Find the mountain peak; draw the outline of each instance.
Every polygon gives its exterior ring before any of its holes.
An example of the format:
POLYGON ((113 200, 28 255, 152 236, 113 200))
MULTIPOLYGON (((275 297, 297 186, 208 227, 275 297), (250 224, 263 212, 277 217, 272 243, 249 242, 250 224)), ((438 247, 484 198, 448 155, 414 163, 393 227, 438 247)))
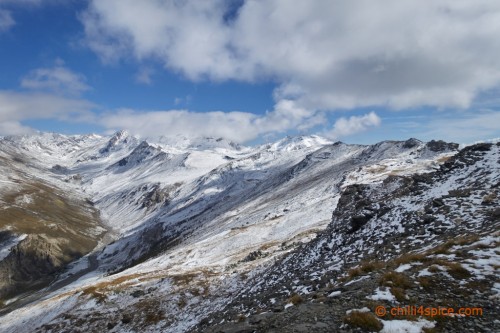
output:
POLYGON ((287 136, 284 138, 269 146, 269 149, 273 151, 292 151, 313 148, 318 148, 327 145, 332 144, 332 142, 322 137, 315 135, 309 135, 307 136, 302 135, 298 136, 287 136))
POLYGON ((109 151, 117 150, 120 146, 128 144, 131 139, 134 139, 133 141, 136 141, 135 138, 131 136, 130 135, 126 130, 120 130, 111 136, 105 147, 101 148, 99 151, 101 154, 105 154, 111 152, 109 151))

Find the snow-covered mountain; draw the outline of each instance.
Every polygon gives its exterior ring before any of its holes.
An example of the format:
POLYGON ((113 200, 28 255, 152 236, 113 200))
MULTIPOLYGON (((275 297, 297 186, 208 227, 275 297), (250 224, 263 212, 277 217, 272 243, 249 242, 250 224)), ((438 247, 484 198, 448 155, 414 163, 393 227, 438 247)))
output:
MULTIPOLYGON (((370 146, 334 143, 317 136, 287 137, 275 143, 252 147, 246 147, 218 138, 187 139, 183 137, 143 140, 121 131, 109 137, 95 135, 71 136, 48 134, 4 138, 0 140, 0 200, 2 212, 20 208, 26 201, 52 201, 55 209, 45 209, 41 217, 32 218, 30 222, 54 220, 43 228, 22 229, 12 220, 2 218, 0 228, 0 265, 10 262, 28 238, 38 237, 38 246, 61 249, 61 239, 66 239, 64 251, 21 252, 25 262, 49 254, 56 264, 41 270, 46 280, 22 288, 5 278, 0 330, 5 332, 82 330, 87 331, 149 331, 176 332, 208 330, 220 321, 230 321, 241 315, 250 316, 259 308, 276 306, 293 293, 308 295, 312 292, 307 281, 315 281, 317 276, 348 269, 366 253, 377 251, 375 245, 367 247, 347 239, 371 232, 374 244, 405 230, 400 219, 392 215, 387 228, 378 233, 370 231, 374 211, 381 212, 385 196, 373 193, 361 210, 356 203, 351 213, 346 197, 356 186, 379 187, 393 191, 405 186, 404 177, 426 177, 426 173, 438 170, 457 153, 458 145, 437 141, 425 143, 415 139, 404 141, 386 141, 370 146), (61 216, 61 207, 75 212, 76 220, 87 214, 94 216, 92 223, 78 224, 72 235, 47 232, 51 228, 70 230, 61 216), (355 244, 350 253, 343 247, 329 265, 318 265, 319 255, 316 249, 325 247, 327 237, 329 250, 346 243, 355 244), (86 246, 70 257, 63 257, 68 246, 79 244, 85 235, 93 235, 94 244, 86 246), (242 291, 246 294, 265 299, 244 307, 242 291), (351 215, 350 227, 334 227, 336 215, 346 219, 351 215), (26 184, 45 188, 26 194, 26 184), (232 302, 237 312, 228 311, 227 304, 232 302), (277 272, 287 280, 276 279, 272 272, 277 272), (267 292, 272 285, 276 293, 267 292)), ((489 169, 491 181, 498 181, 498 164, 493 163, 499 147, 492 144, 486 155, 467 167, 489 169)), ((447 184, 439 183, 431 192, 436 197, 453 187, 451 179, 447 184)), ((26 207, 15 218, 37 215, 38 204, 26 207)), ((408 199, 401 209, 419 211, 422 207, 408 199)), ((246 328, 258 327, 239 317, 246 328)))

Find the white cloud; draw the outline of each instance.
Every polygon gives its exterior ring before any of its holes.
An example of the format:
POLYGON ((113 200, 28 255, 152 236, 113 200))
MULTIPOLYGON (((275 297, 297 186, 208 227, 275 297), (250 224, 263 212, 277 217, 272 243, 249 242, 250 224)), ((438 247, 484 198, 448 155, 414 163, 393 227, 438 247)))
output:
POLYGON ((30 119, 48 119, 52 118, 70 121, 91 121, 95 116, 91 111, 95 106, 86 100, 70 98, 42 93, 24 93, 9 91, 0 91, 0 123, 19 121, 30 119))
POLYGON ((13 19, 10 11, 0 9, 0 33, 4 32, 8 30, 13 26, 15 25, 15 20, 13 19))
POLYGON ((83 92, 91 88, 85 83, 85 78, 83 75, 75 73, 62 65, 60 62, 54 67, 50 68, 40 68, 32 71, 21 80, 21 87, 36 90, 49 91, 61 94, 75 95, 79 95, 83 92))
POLYGON ((335 139, 342 137, 344 137, 364 131, 371 127, 379 126, 381 124, 381 120, 373 111, 367 114, 362 116, 352 116, 348 118, 343 117, 337 120, 334 125, 332 130, 324 134, 328 137, 335 139))
POLYGON ((268 133, 283 132, 299 125, 303 120, 303 116, 300 114, 301 110, 294 110, 293 104, 284 103, 274 111, 261 116, 246 112, 223 112, 217 111, 200 113, 183 110, 157 111, 140 112, 132 110, 122 110, 105 114, 99 121, 100 125, 110 129, 127 129, 144 137, 153 137, 163 135, 175 135, 180 134, 190 137, 208 136, 223 137, 238 142, 246 142, 268 133))
POLYGON ((29 134, 35 132, 32 128, 22 125, 20 122, 16 121, 7 121, 1 122, 0 120, 0 136, 16 135, 29 134))
POLYGON ((152 80, 153 70, 150 68, 147 67, 140 69, 136 75, 136 81, 143 84, 150 85, 154 82, 152 80))
POLYGON ((310 110, 326 110, 376 105, 383 105, 398 109, 427 106, 467 108, 478 92, 494 87, 500 83, 500 2, 491 0, 446 0, 433 2, 388 0, 382 6, 379 2, 367 0, 339 1, 319 0, 292 2, 285 0, 247 0, 230 23, 224 21, 228 2, 223 0, 211 1, 173 1, 93 0, 83 18, 88 46, 107 61, 130 56, 142 61, 151 58, 163 61, 168 69, 181 72, 190 79, 235 80, 251 81, 263 78, 275 80, 281 85, 276 92, 277 100, 294 100, 298 107, 310 110))
POLYGON ((447 115, 437 118, 429 119, 427 123, 414 131, 418 135, 423 138, 428 140, 437 138, 462 143, 471 143, 477 140, 481 140, 487 138, 499 137, 500 135, 500 111, 494 110, 482 110, 473 114, 467 113, 461 114, 447 115))
POLYGON ((258 117, 250 113, 236 112, 213 112, 199 113, 182 110, 140 112, 129 110, 122 110, 105 115, 100 119, 100 124, 106 128, 115 130, 124 128, 129 130, 133 133, 138 134, 144 137, 155 137, 163 135, 172 136, 180 134, 189 137, 209 136, 222 137, 238 142, 242 142, 250 140, 256 137, 259 133, 255 132, 256 128, 253 121, 258 117))

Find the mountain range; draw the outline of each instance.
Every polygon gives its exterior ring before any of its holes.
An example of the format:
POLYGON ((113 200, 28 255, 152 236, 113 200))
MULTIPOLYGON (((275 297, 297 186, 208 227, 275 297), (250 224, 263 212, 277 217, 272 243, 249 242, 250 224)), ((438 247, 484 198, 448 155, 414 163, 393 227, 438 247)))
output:
POLYGON ((454 332, 483 332, 499 330, 497 303, 500 291, 499 228, 500 143, 495 141, 462 146, 441 141, 384 141, 370 146, 332 142, 318 136, 287 137, 276 142, 248 147, 220 138, 163 137, 145 141, 122 130, 110 136, 90 135, 68 136, 50 133, 0 138, 0 332, 354 332, 359 331, 454 332), (376 306, 390 307, 407 305, 482 308, 483 316, 376 316, 376 306))

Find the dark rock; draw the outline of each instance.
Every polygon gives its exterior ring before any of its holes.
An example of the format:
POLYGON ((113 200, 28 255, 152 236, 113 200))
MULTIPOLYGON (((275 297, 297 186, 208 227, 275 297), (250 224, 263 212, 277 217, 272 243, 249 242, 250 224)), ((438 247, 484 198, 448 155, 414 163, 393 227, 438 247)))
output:
POLYGON ((130 295, 135 298, 141 297, 145 295, 145 292, 142 290, 137 290, 133 291, 130 295))
POLYGON ((276 307, 275 305, 272 309, 273 312, 281 312, 283 311, 283 307, 278 305, 276 307))
POLYGON ((432 203, 434 207, 440 207, 444 205, 444 203, 442 199, 438 198, 434 199, 433 199, 432 203))
POLYGON ((402 147, 406 149, 407 149, 413 148, 417 146, 422 142, 419 140, 414 138, 410 138, 404 142, 402 147))
POLYGON ((357 231, 370 220, 373 216, 372 214, 364 214, 366 215, 361 215, 353 216, 350 223, 351 225, 351 232, 355 232, 357 231))
POLYGON ((122 315, 121 323, 122 322, 124 324, 129 324, 133 319, 133 315, 131 314, 126 313, 122 315))
POLYGON ((431 141, 426 143, 426 147, 430 150, 434 152, 441 152, 452 151, 457 149, 459 145, 455 143, 448 143, 444 141, 440 140, 436 141, 435 140, 431 140, 431 141))

